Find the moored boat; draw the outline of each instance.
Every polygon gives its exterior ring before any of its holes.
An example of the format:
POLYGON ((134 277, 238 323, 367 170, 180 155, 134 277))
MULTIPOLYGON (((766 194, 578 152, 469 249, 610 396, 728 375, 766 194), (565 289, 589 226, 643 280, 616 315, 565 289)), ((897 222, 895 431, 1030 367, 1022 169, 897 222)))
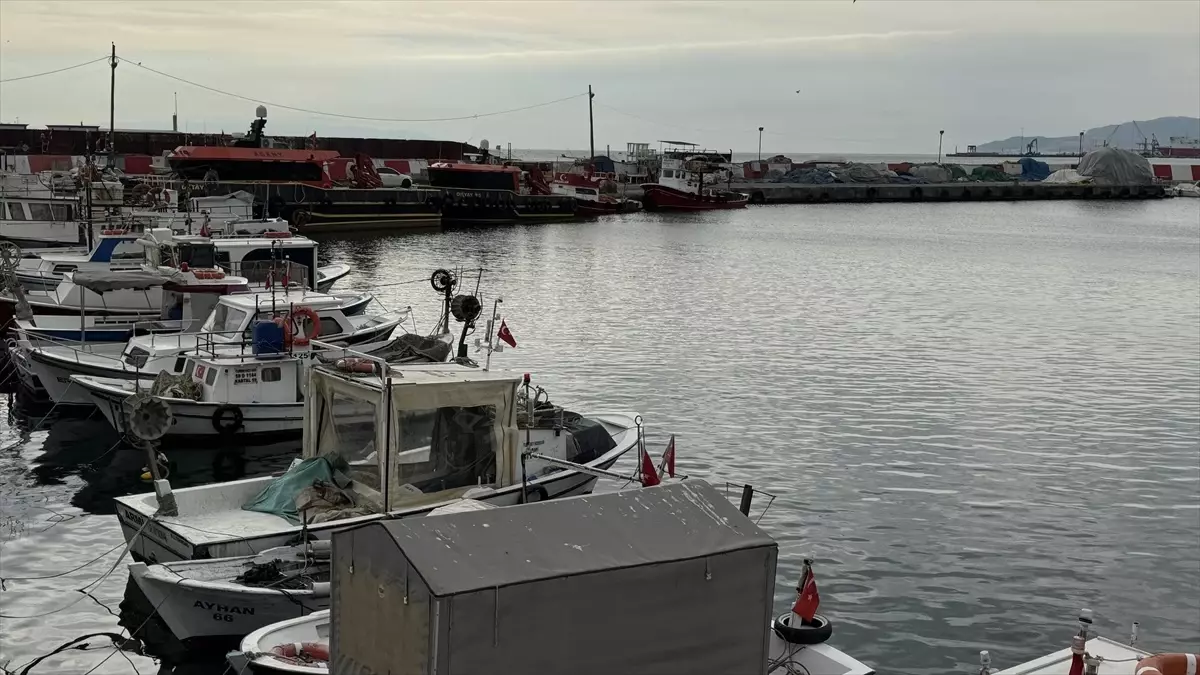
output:
POLYGON ((574 197, 576 201, 576 214, 582 216, 593 216, 632 213, 640 211, 642 207, 640 202, 618 196, 608 191, 615 190, 615 183, 583 174, 567 173, 557 173, 549 184, 551 193, 574 197))
POLYGON ((642 201, 647 211, 700 211, 744 208, 749 200, 749 195, 719 187, 719 172, 723 170, 720 166, 711 162, 705 155, 677 158, 663 157, 657 181, 642 184, 643 194, 642 201))

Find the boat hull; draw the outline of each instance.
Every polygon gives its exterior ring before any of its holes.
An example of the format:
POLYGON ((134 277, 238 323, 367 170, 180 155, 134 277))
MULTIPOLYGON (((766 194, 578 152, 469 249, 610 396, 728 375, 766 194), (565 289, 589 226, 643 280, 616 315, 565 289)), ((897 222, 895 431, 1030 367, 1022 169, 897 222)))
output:
MULTIPOLYGON (((167 569, 136 563, 129 566, 130 575, 174 635, 184 643, 224 639, 235 640, 263 627, 330 607, 329 595, 317 596, 310 590, 283 590, 244 586, 230 582, 206 582, 179 576, 171 572, 169 567, 216 563, 201 563, 188 562, 168 563, 167 569)), ((255 555, 226 559, 234 576, 238 573, 238 567, 253 562, 255 555)))
POLYGON ((574 197, 558 195, 526 195, 507 190, 474 190, 443 188, 442 211, 443 223, 448 226, 479 226, 542 222, 573 219, 576 214, 576 201, 574 197))
POLYGON ((626 199, 610 201, 597 201, 577 200, 577 216, 596 216, 635 213, 642 209, 642 205, 637 201, 626 199))
POLYGON ((644 184, 642 202, 647 211, 698 211, 736 209, 744 208, 749 200, 749 196, 742 193, 730 193, 724 192, 713 195, 699 195, 656 184, 644 184))

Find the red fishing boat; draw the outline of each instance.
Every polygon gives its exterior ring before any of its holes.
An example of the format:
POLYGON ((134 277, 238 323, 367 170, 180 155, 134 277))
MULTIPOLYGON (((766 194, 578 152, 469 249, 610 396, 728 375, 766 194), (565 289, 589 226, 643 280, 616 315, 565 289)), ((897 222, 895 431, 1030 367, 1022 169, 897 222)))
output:
POLYGON ((697 211, 744 208, 749 200, 749 195, 719 187, 721 166, 711 163, 707 157, 699 155, 677 159, 664 157, 657 182, 643 184, 644 195, 642 201, 647 211, 697 211))
POLYGON ((576 203, 576 214, 583 216, 592 216, 639 212, 642 207, 639 202, 612 194, 615 190, 616 183, 606 178, 592 174, 557 173, 549 184, 550 193, 574 197, 576 203))

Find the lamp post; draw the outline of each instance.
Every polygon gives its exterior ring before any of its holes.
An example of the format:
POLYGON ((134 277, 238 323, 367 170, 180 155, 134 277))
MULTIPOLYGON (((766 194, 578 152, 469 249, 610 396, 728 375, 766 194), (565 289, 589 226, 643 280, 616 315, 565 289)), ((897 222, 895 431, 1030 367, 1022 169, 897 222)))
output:
POLYGON ((759 132, 758 147, 758 155, 757 157, 758 161, 761 161, 761 149, 762 135, 764 128, 761 126, 757 128, 759 132))
POLYGON ((1079 156, 1082 157, 1083 155, 1083 150, 1082 148, 1084 140, 1085 132, 1081 131, 1079 134, 1079 156))
POLYGON ((942 160, 942 143, 944 134, 944 130, 939 130, 939 138, 938 161, 939 166, 942 160))

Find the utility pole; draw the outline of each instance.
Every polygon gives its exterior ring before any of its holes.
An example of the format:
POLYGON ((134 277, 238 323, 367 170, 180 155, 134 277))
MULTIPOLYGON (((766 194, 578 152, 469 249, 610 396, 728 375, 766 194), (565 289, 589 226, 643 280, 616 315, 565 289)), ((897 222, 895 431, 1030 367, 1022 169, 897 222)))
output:
POLYGON ((758 127, 759 134, 758 143, 758 147, 757 160, 761 162, 761 154, 762 134, 764 130, 763 126, 758 127))
POLYGON ((110 64, 111 71, 110 78, 110 129, 108 139, 108 165, 111 169, 115 167, 115 70, 117 66, 117 59, 115 51, 115 43, 112 43, 111 59, 110 64))
POLYGON ((939 130, 939 138, 938 161, 939 166, 942 161, 942 143, 944 134, 944 130, 939 130))
POLYGON ((595 153, 594 150, 594 130, 593 111, 592 100, 594 96, 591 85, 590 84, 588 89, 589 103, 589 138, 590 160, 594 160, 595 153))

